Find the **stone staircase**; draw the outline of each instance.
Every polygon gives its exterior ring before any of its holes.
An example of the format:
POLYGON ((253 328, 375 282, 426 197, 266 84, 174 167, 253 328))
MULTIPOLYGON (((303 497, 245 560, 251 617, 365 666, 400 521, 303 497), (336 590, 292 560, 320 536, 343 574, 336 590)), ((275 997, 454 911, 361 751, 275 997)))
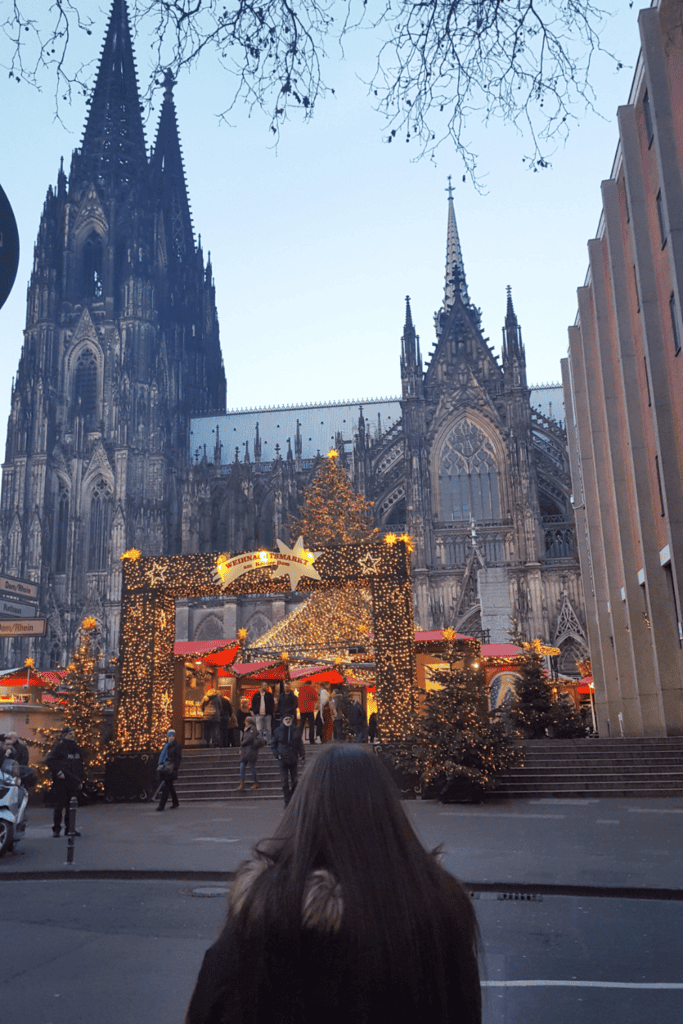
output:
MULTIPOLYGON (((253 790, 250 770, 247 765, 244 790, 239 791, 239 748, 196 748, 184 749, 180 773, 175 788, 181 802, 208 801, 236 801, 242 799, 283 799, 278 763, 273 756, 269 747, 260 749, 257 767, 259 790, 253 790)), ((306 760, 304 767, 299 762, 299 780, 312 761, 322 749, 321 744, 311 745, 305 742, 306 760)))
POLYGON ((524 742, 525 762, 523 767, 509 770, 492 796, 535 798, 550 797, 660 797, 683 796, 683 737, 668 738, 543 740, 528 740, 524 742))

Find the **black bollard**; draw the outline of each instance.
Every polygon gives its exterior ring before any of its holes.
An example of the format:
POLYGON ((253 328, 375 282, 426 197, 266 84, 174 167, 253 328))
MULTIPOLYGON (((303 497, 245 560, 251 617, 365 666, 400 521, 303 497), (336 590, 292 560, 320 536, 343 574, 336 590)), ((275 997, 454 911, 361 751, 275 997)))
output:
POLYGON ((76 828, 76 816, 78 805, 77 798, 73 795, 70 800, 67 812, 67 818, 68 822, 67 827, 67 864, 72 864, 74 857, 75 838, 76 828))

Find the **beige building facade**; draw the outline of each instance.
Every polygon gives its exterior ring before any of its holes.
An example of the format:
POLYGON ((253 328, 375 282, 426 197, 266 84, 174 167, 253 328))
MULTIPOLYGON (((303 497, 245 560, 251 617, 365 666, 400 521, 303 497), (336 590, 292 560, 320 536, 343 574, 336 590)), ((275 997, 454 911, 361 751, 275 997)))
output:
POLYGON ((664 0, 639 13, 641 50, 628 103, 618 109, 619 142, 610 178, 601 184, 602 211, 596 237, 588 242, 589 268, 584 286, 578 289, 578 315, 569 332, 569 356, 562 365, 579 553, 582 570, 599 729, 604 736, 662 736, 683 734, 683 353, 683 33, 681 0, 664 0))

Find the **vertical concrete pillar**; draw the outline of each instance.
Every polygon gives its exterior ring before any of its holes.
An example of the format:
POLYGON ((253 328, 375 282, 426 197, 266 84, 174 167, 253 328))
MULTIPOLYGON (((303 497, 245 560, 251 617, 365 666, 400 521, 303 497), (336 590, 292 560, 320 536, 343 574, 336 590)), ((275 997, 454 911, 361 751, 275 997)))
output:
POLYGON ((583 349, 588 344, 586 337, 592 316, 592 305, 589 289, 584 287, 578 290, 580 311, 581 328, 571 328, 569 332, 571 369, 575 403, 575 411, 585 498, 586 532, 595 606, 595 630, 589 630, 593 652, 592 634, 596 631, 602 664, 594 666, 595 698, 600 732, 618 735, 618 712, 622 710, 619 679, 614 651, 607 573, 608 560, 601 512, 600 491, 595 449, 599 442, 599 430, 593 428, 587 385, 587 370, 583 349), (602 671, 602 679, 597 673, 598 666, 602 671))

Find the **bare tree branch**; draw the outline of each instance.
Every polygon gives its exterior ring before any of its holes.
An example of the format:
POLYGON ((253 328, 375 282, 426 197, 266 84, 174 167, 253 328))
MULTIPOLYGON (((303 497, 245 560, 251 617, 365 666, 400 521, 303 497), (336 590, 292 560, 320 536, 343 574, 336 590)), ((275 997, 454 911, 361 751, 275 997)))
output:
MULTIPOLYGON (((131 22, 139 40, 149 38, 155 75, 168 68, 177 76, 211 55, 225 72, 222 117, 227 118, 240 102, 265 113, 274 137, 294 111, 309 120, 319 100, 333 90, 328 83, 333 65, 328 61, 327 46, 339 44, 360 28, 375 33, 376 67, 365 80, 373 106, 384 116, 384 138, 389 143, 399 137, 418 145, 420 155, 431 154, 449 139, 464 163, 465 172, 477 181, 477 159, 467 135, 468 124, 499 118, 516 126, 532 142, 528 162, 536 170, 548 164, 548 150, 567 135, 571 122, 594 103, 590 75, 595 54, 604 53, 599 36, 609 14, 589 0, 129 0, 131 22)), ((74 88, 84 90, 96 62, 70 69, 67 59, 75 34, 93 32, 85 0, 48 0, 38 15, 34 0, 0 0, 0 64, 14 81, 41 87, 46 72, 56 76, 56 99, 70 99, 74 88)), ((607 54, 617 70, 623 67, 616 56, 607 54)), ((151 98, 154 81, 145 98, 151 98)))

